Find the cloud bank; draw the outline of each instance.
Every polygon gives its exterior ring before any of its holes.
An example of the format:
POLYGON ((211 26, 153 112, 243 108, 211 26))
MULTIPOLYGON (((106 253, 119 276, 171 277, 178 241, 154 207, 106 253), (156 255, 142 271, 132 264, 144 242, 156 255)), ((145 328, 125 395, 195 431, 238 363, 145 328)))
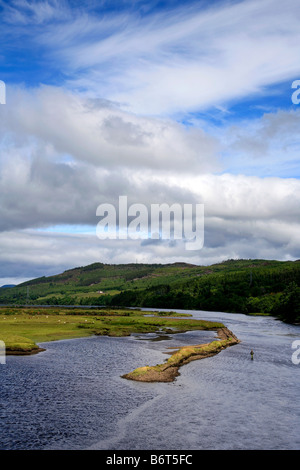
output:
POLYGON ((193 3, 164 10, 154 9, 145 14, 137 9, 102 10, 92 1, 82 8, 69 2, 16 0, 12 2, 1 1, 3 50, 0 61, 13 62, 16 66, 7 85, 7 105, 0 105, 0 277, 3 281, 30 278, 97 261, 110 263, 187 261, 197 264, 209 264, 230 258, 300 259, 299 230, 300 217, 299 140, 300 111, 291 101, 291 90, 281 97, 283 81, 296 79, 300 73, 299 40, 299 3, 291 0, 284 4, 271 0, 264 1, 219 2, 210 7, 193 3), (96 237, 97 206, 105 202, 117 205, 119 195, 127 195, 129 204, 205 204, 205 247, 199 251, 187 251, 182 241, 100 240, 96 237), (27 69, 20 63, 19 48, 32 52, 27 69), (259 109, 255 97, 261 99, 266 94, 265 109, 259 109), (24 72, 25 82, 19 79, 20 66, 24 72), (267 97, 276 100, 269 109, 267 97))

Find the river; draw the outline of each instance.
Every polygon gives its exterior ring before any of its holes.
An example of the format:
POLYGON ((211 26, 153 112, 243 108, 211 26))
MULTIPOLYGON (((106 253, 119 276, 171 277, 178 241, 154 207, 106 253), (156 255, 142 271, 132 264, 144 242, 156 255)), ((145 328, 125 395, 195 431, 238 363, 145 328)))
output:
POLYGON ((189 363, 180 369, 180 375, 173 383, 142 383, 125 380, 120 376, 142 365, 153 365, 165 361, 168 348, 211 341, 216 336, 214 332, 190 332, 158 338, 153 335, 134 335, 124 338, 92 337, 43 343, 46 351, 33 356, 8 356, 5 364, 0 364, 0 449, 42 449, 169 450, 228 450, 277 449, 291 450, 300 449, 300 366, 292 360, 292 342, 300 339, 300 327, 283 323, 272 317, 252 317, 239 314, 177 310, 183 313, 192 313, 194 318, 222 321, 242 342, 224 350, 216 356, 189 363), (254 360, 250 359, 251 348, 254 352, 254 360))

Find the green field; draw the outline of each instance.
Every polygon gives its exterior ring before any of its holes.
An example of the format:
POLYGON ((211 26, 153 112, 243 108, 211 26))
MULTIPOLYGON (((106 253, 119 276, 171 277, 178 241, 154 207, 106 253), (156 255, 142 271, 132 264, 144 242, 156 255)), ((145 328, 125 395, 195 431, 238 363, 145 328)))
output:
POLYGON ((276 316, 280 319, 292 323, 300 323, 300 261, 287 261, 247 259, 245 260, 229 260, 209 266, 198 266, 184 263, 164 264, 128 264, 112 265, 100 263, 94 263, 88 266, 71 269, 54 276, 37 278, 14 287, 0 289, 0 304, 19 305, 88 305, 130 307, 147 307, 161 309, 188 309, 251 314, 260 314, 276 316))
POLYGON ((1 307, 0 312, 0 340, 4 341, 7 354, 17 354, 34 353, 39 351, 39 343, 65 339, 78 338, 93 335, 126 336, 132 333, 163 332, 167 334, 176 331, 186 331, 196 329, 215 329, 221 327, 220 323, 211 322, 192 319, 187 315, 182 318, 176 318, 175 312, 151 312, 154 316, 149 316, 139 310, 119 309, 89 309, 31 308, 13 308, 1 307))

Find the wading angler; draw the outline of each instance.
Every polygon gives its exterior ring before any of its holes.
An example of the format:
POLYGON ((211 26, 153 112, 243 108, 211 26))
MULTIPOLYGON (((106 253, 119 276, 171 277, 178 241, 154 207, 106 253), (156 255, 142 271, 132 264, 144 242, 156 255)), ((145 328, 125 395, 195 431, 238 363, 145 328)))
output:
POLYGON ((199 250, 203 247, 204 241, 204 204, 185 204, 181 205, 175 203, 170 206, 166 203, 158 204, 151 204, 149 213, 147 206, 140 203, 133 204, 128 207, 127 196, 119 196, 119 202, 118 211, 113 204, 106 203, 100 204, 97 208, 96 215, 102 218, 98 223, 96 232, 99 239, 145 239, 180 240, 184 240, 186 250, 199 250))

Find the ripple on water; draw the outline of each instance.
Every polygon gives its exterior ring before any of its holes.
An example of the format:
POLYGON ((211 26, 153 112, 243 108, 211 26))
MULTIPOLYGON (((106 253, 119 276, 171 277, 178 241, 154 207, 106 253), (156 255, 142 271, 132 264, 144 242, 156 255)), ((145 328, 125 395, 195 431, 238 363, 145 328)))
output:
POLYGON ((152 365, 165 361, 167 348, 210 341, 214 338, 215 332, 194 332, 182 333, 155 341, 149 341, 143 336, 134 336, 123 338, 95 337, 46 344, 47 351, 35 356, 19 357, 8 356, 6 365, 0 368, 0 416, 1 420, 0 441, 2 449, 80 449, 89 448, 122 449, 164 449, 169 450, 192 449, 300 449, 299 367, 291 362, 291 343, 296 337, 300 339, 299 328, 287 325, 269 318, 246 317, 241 315, 196 312, 196 317, 221 321, 241 339, 241 343, 222 351, 216 356, 192 362, 180 369, 180 375, 172 384, 148 384, 124 380, 119 376, 143 365, 152 365), (254 360, 250 361, 249 352, 254 349, 254 360))

